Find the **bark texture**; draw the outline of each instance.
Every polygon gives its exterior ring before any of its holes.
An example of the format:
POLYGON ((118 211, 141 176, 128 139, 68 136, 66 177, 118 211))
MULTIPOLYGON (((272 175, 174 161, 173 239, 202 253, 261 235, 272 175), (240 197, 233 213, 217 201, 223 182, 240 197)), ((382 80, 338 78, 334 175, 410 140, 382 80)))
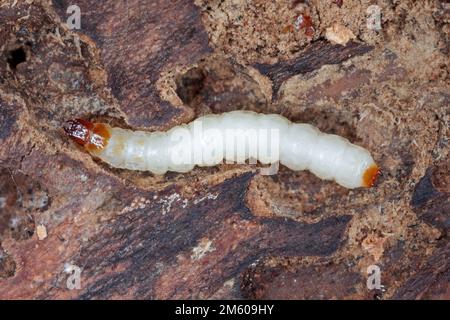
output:
POLYGON ((344 0, 341 7, 330 1, 291 1, 263 2, 252 0, 235 3, 231 0, 77 1, 81 14, 81 30, 69 30, 66 23, 70 1, 0 0, 0 299, 93 299, 185 299, 216 298, 241 299, 449 299, 449 244, 450 210, 448 126, 449 120, 449 8, 445 1, 378 1, 382 14, 382 30, 367 29, 367 1, 344 0), (339 134, 370 150, 384 172, 375 188, 351 191, 303 172, 293 172, 283 167, 273 176, 261 176, 256 165, 223 165, 212 168, 197 168, 186 174, 169 173, 161 176, 112 168, 92 158, 63 135, 62 123, 77 116, 128 128, 147 130, 165 130, 208 113, 217 113, 240 109, 282 114, 292 120, 312 123, 325 132, 339 134), (357 39, 344 45, 330 44, 324 37, 326 29, 336 23, 348 27, 357 39), (368 266, 379 265, 383 288, 371 289, 366 286, 368 266), (299 13, 311 16, 313 33, 294 26, 299 13), (81 271, 81 288, 70 290, 74 267, 81 271))

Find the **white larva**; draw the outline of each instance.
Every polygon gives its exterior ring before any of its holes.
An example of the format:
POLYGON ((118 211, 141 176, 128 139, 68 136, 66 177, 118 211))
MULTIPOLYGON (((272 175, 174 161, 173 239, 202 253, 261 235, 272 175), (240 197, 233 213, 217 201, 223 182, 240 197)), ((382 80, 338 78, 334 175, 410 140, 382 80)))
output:
POLYGON ((248 111, 234 111, 221 114, 203 116, 188 124, 175 127, 166 132, 154 132, 134 131, 79 119, 69 121, 65 127, 66 133, 78 143, 84 146, 89 153, 114 167, 135 170, 150 171, 156 174, 163 174, 168 171, 185 172, 192 170, 194 166, 207 166, 216 165, 224 161, 241 163, 249 159, 256 159, 266 165, 277 161, 293 170, 308 170, 322 179, 333 180, 346 188, 368 187, 372 186, 379 172, 378 167, 367 150, 351 143, 346 139, 336 135, 323 133, 309 124, 293 123, 281 116, 273 114, 266 115, 248 111))

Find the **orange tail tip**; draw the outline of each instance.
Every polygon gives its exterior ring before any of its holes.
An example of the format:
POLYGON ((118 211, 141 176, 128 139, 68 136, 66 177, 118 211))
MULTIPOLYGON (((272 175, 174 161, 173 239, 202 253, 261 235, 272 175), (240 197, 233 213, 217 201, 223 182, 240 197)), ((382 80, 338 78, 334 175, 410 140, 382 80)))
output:
POLYGON ((380 175, 381 171, 379 167, 375 164, 374 164, 369 167, 366 170, 363 175, 363 186, 366 187, 372 187, 374 186, 378 176, 380 175))
POLYGON ((98 151, 102 149, 106 146, 111 135, 108 126, 104 124, 100 123, 93 123, 89 121, 81 119, 74 119, 66 122, 63 128, 67 136, 73 140, 80 145, 84 146, 88 151, 93 152, 98 151))

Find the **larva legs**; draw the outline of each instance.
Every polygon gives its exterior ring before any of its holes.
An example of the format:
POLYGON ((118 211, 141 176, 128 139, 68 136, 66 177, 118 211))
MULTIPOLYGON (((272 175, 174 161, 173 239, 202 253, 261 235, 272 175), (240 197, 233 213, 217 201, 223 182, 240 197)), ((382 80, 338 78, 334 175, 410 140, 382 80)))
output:
POLYGON ((65 128, 66 133, 75 141, 85 147, 88 152, 114 167, 136 170, 150 171, 156 174, 163 174, 168 171, 185 172, 192 170, 194 166, 214 166, 224 161, 242 163, 249 159, 257 160, 264 164, 270 164, 278 161, 292 170, 308 170, 323 179, 332 180, 347 188, 366 187, 373 186, 379 170, 369 152, 365 149, 351 143, 338 135, 324 134, 311 125, 291 122, 282 116, 272 114, 268 115, 245 111, 235 111, 216 115, 210 115, 199 118, 188 124, 175 127, 166 132, 152 132, 134 131, 111 127, 105 124, 93 123, 83 120, 73 120, 68 122, 65 128))

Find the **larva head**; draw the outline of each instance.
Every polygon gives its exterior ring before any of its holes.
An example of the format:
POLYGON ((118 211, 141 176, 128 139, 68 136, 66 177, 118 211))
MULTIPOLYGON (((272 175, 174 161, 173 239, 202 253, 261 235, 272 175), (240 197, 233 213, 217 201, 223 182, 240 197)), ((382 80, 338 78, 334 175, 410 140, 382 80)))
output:
POLYGON ((375 185, 377 178, 380 175, 381 171, 377 164, 372 164, 366 169, 363 175, 363 186, 366 187, 372 187, 375 185))
POLYGON ((63 128, 67 136, 69 136, 72 140, 86 148, 89 152, 93 153, 101 151, 107 144, 111 135, 109 128, 107 125, 100 123, 93 123, 89 121, 81 119, 75 119, 67 121, 63 128))

